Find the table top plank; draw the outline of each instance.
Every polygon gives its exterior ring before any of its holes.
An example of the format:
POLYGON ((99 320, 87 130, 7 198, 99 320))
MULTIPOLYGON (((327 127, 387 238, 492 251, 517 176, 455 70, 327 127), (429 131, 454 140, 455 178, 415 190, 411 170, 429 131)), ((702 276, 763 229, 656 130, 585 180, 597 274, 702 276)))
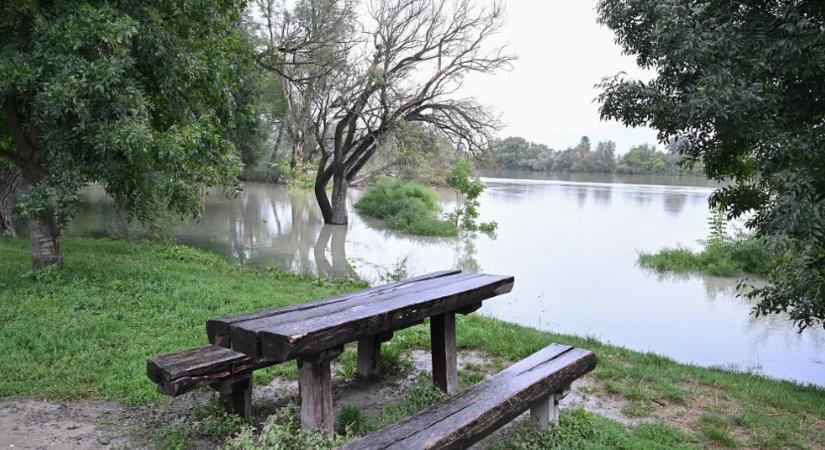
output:
POLYGON ((209 341, 214 344, 227 346, 228 342, 221 342, 228 336, 231 325, 269 317, 289 315, 301 311, 317 310, 317 308, 327 305, 333 305, 347 302, 358 301, 389 294, 397 290, 425 281, 460 274, 459 270, 449 270, 436 272, 370 288, 357 292, 305 303, 233 316, 217 318, 208 320, 206 325, 209 341))
POLYGON ((398 330, 416 324, 433 315, 456 311, 479 303, 484 300, 511 291, 514 277, 488 274, 453 274, 419 281, 401 289, 386 291, 382 294, 358 298, 331 304, 327 303, 314 308, 304 309, 282 314, 271 315, 229 324, 229 343, 233 349, 253 356, 281 361, 315 353, 381 332, 398 330))

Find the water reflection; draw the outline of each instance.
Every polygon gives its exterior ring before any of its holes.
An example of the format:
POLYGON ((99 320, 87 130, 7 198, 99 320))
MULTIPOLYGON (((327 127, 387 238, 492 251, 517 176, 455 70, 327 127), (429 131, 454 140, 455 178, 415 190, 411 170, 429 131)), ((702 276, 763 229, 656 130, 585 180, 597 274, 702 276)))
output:
POLYGON ((316 265, 316 273, 325 276, 340 276, 355 275, 354 269, 350 264, 346 256, 346 240, 348 227, 340 225, 324 225, 322 228, 314 247, 314 253, 316 265), (329 249, 329 258, 327 251, 329 249))
MULTIPOLYGON (((325 226, 311 193, 248 182, 239 198, 227 199, 217 193, 208 195, 202 219, 184 224, 174 231, 176 240, 215 252, 239 263, 260 267, 277 266, 297 272, 358 277, 375 282, 403 261, 410 276, 450 268, 516 275, 514 292, 485 303, 481 313, 509 321, 561 333, 592 336, 634 349, 652 351, 683 361, 706 365, 754 369, 771 376, 825 384, 825 331, 812 329, 800 335, 785 316, 753 317, 750 303, 736 296, 735 279, 700 276, 665 276, 640 269, 636 264, 638 253, 680 244, 692 247, 707 234, 707 198, 713 189, 700 182, 691 186, 684 177, 671 180, 678 185, 646 184, 647 178, 626 179, 621 183, 597 177, 568 176, 557 179, 516 179, 486 178, 487 189, 481 198, 481 221, 496 220, 500 225, 495 239, 482 235, 460 238, 412 237, 382 228, 382 222, 364 218, 353 212, 349 226, 325 226)), ((69 229, 69 234, 106 235, 117 229, 117 217, 98 188, 86 190, 84 208, 69 229)), ((454 196, 450 191, 440 191, 444 209, 452 208, 454 196)), ((352 188, 349 201, 356 201, 361 191, 352 188)))

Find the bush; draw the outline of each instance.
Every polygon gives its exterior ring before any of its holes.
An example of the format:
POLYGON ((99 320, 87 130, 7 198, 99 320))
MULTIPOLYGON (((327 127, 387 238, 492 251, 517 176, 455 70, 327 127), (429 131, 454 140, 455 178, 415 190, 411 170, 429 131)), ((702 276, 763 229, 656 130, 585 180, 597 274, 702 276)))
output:
POLYGON ((642 253, 639 257, 640 266, 659 271, 685 272, 698 271, 717 276, 735 276, 744 272, 762 276, 767 276, 775 266, 775 260, 764 241, 756 237, 749 235, 740 234, 733 238, 716 241, 709 241, 701 251, 695 252, 683 247, 664 249, 654 254, 642 253))
POLYGON ((357 211, 367 216, 385 220, 388 228, 411 234, 430 236, 453 236, 457 234, 457 229, 451 222, 439 218, 440 208, 438 204, 438 197, 435 192, 419 184, 397 180, 385 179, 370 187, 354 206, 357 211))
POLYGON ((391 179, 384 179, 369 188, 354 206, 362 214, 381 219, 388 219, 406 210, 434 215, 439 212, 438 198, 435 192, 419 184, 391 179))

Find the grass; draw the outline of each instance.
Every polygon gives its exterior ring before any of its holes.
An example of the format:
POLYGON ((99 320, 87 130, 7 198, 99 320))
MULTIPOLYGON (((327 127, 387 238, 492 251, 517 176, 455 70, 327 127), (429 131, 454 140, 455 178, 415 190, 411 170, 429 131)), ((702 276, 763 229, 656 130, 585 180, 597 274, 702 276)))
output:
POLYGON ((355 205, 356 210, 365 215, 384 220, 388 228, 408 234, 427 236, 454 236, 459 232, 452 222, 439 217, 440 211, 437 194, 430 189, 417 183, 407 182, 395 179, 384 179, 369 187, 355 205))
POLYGON ((661 272, 670 271, 679 273, 692 272, 702 272, 717 276, 729 277, 747 273, 762 276, 767 276, 775 266, 775 259, 763 241, 753 236, 742 235, 721 241, 709 241, 701 251, 695 252, 685 247, 667 248, 655 253, 641 253, 638 260, 640 266, 652 269, 661 272))
MULTIPOLYGON (((204 321, 209 318, 307 301, 363 287, 359 282, 323 280, 275 271, 255 271, 238 267, 213 255, 187 247, 88 239, 64 239, 65 267, 30 273, 28 241, 0 239, 0 335, 4 354, 0 361, 0 398, 32 396, 48 399, 110 399, 133 405, 165 404, 166 400, 145 376, 145 361, 149 356, 205 344, 204 321)), ((634 448, 657 448, 650 443, 662 442, 669 447, 738 446, 766 448, 825 448, 825 390, 756 376, 680 364, 659 355, 636 352, 585 338, 553 334, 476 315, 458 317, 458 344, 462 350, 479 349, 504 365, 525 357, 554 341, 590 349, 598 355, 600 365, 590 376, 589 394, 602 400, 624 404, 629 415, 656 419, 657 425, 630 428, 583 411, 566 414, 561 426, 550 434, 521 431, 510 439, 524 440, 524 448, 542 448, 547 443, 558 443, 558 448, 634 448)), ((178 427, 162 430, 164 448, 185 448, 194 436, 231 435, 244 425, 209 416, 220 414, 208 408, 196 417, 197 428, 178 427)), ((380 428, 438 400, 422 387, 415 387, 398 404, 389 406, 377 417, 359 417, 352 410, 348 420, 360 427, 359 433, 380 428)), ((402 356, 412 349, 430 347, 427 323, 399 332, 381 348, 384 359, 402 370, 409 366, 402 356)), ((295 378, 295 364, 286 364, 256 372, 255 383, 263 383, 276 375, 295 378)), ((463 387, 482 379, 473 374, 462 374, 463 387)), ((345 366, 355 365, 351 347, 342 357, 345 366)), ((344 367, 335 378, 351 377, 353 369, 344 367)), ((304 435, 321 448, 330 442, 304 435)), ((281 425, 271 427, 274 433, 292 433, 281 425)))

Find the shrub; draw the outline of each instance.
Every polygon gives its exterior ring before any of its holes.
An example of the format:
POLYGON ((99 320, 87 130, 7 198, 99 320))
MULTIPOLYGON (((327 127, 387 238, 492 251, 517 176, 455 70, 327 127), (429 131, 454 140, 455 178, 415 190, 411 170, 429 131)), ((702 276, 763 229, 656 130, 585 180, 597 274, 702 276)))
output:
POLYGON ((384 179, 369 188, 354 206, 362 214, 381 219, 388 219, 406 210, 434 215, 440 211, 437 194, 433 191, 416 183, 390 179, 384 179))
POLYGON ((385 220, 388 228, 411 234, 430 236, 453 236, 457 234, 456 228, 451 222, 439 218, 440 208, 438 204, 438 197, 435 192, 419 184, 397 180, 385 179, 370 187, 355 205, 356 210, 367 216, 385 220))
POLYGON ((694 252, 689 249, 681 247, 663 249, 656 253, 642 253, 639 257, 638 265, 658 271, 686 272, 697 271, 708 273, 712 275, 730 277, 744 272, 762 276, 767 276, 775 266, 775 259, 762 239, 750 235, 740 234, 722 241, 716 240, 707 242, 704 249, 698 252, 694 252))

